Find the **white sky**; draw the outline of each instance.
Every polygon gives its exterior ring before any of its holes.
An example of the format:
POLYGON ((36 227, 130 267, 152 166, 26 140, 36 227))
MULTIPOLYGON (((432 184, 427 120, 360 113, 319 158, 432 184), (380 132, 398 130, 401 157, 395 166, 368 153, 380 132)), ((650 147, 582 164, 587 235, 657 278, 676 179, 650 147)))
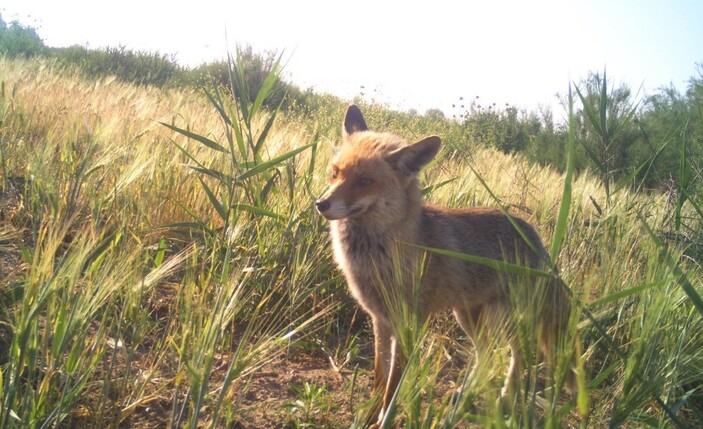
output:
POLYGON ((5 22, 16 20, 36 28, 46 44, 55 47, 79 44, 93 48, 109 46, 176 54, 180 64, 191 65, 226 57, 227 47, 249 42, 257 50, 284 50, 287 78, 297 84, 349 98, 359 95, 363 84, 366 94, 395 108, 424 110, 435 106, 452 115, 451 105, 461 96, 469 100, 479 95, 482 103, 512 104, 533 110, 538 104, 555 105, 555 92, 566 93, 569 80, 578 81, 590 71, 607 69, 609 77, 649 93, 672 82, 682 92, 688 79, 696 73, 696 63, 703 62, 703 0, 668 0, 468 1, 426 0, 422 2, 370 0, 347 1, 271 0, 174 2, 157 0, 108 2, 73 0, 3 0, 0 11, 5 22))

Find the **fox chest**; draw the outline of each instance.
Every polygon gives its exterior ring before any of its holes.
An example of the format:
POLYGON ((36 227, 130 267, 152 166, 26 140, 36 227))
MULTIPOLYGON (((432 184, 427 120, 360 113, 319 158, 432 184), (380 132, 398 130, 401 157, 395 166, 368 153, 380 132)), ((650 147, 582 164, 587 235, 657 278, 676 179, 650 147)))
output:
POLYGON ((353 297, 369 312, 375 314, 380 310, 379 306, 382 301, 383 290, 393 284, 397 284, 399 272, 404 264, 400 262, 405 258, 398 251, 395 242, 382 235, 374 235, 363 233, 350 234, 351 231, 332 228, 332 238, 335 260, 344 274, 353 297))
POLYGON ((335 259, 338 264, 348 278, 363 280, 369 282, 375 279, 380 280, 388 276, 393 270, 393 263, 389 249, 392 243, 365 236, 355 236, 349 237, 333 235, 333 244, 335 259))

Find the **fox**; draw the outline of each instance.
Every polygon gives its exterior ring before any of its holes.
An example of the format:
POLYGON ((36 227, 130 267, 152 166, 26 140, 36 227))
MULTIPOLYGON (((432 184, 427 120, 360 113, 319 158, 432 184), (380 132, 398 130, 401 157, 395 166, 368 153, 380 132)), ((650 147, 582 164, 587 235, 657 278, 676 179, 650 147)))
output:
MULTIPOLYGON (((509 216, 501 210, 486 207, 450 208, 424 204, 418 174, 439 152, 442 140, 437 136, 430 136, 410 144, 395 134, 370 130, 359 107, 352 104, 347 107, 342 126, 342 140, 332 158, 328 187, 315 202, 317 211, 328 220, 334 258, 345 278, 352 295, 371 319, 374 337, 374 393, 380 397, 366 424, 377 427, 384 418, 399 382, 405 360, 392 317, 392 300, 405 300, 421 323, 434 314, 449 309, 462 329, 475 345, 474 372, 478 362, 488 350, 481 350, 481 331, 503 323, 510 327, 511 302, 508 277, 495 268, 428 251, 423 249, 442 249, 490 259, 520 264, 532 268, 544 268, 549 256, 535 228, 528 222, 516 216, 509 216), (412 285, 419 265, 423 265, 418 288, 412 285)), ((568 296, 559 285, 551 284, 547 289, 547 297, 538 317, 542 326, 541 348, 547 362, 555 344, 566 330, 570 308, 568 296)), ((511 356, 501 396, 507 396, 514 393, 522 373, 520 349, 515 336, 507 336, 511 356)), ((574 381, 572 377, 567 388, 573 390, 574 381)))

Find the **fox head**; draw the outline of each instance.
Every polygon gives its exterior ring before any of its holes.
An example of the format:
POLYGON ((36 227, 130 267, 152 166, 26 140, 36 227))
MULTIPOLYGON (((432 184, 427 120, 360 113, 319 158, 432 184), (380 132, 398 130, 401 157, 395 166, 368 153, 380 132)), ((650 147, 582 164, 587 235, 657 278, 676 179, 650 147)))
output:
POLYGON ((410 210, 421 207, 421 194, 417 179, 417 175, 421 168, 435 157, 440 147, 441 142, 438 136, 428 137, 410 145, 394 134, 370 131, 359 108, 354 105, 350 105, 344 118, 342 143, 332 161, 329 187, 316 202, 317 211, 329 220, 352 219, 372 219, 379 226, 404 219, 410 210))

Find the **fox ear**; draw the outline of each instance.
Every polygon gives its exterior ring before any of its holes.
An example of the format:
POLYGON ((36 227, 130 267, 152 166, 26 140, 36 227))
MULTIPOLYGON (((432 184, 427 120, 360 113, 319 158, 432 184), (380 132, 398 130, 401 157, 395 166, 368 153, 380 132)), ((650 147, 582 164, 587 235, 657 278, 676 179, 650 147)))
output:
POLYGON ((440 138, 436 136, 429 136, 409 146, 405 146, 390 153, 385 159, 394 167, 407 175, 414 175, 418 173, 420 169, 432 160, 438 152, 441 144, 440 138))
POLYGON ((347 135, 351 135, 357 132, 369 130, 366 124, 362 113, 360 109, 355 105, 351 103, 348 108, 345 115, 343 126, 343 132, 347 135))

